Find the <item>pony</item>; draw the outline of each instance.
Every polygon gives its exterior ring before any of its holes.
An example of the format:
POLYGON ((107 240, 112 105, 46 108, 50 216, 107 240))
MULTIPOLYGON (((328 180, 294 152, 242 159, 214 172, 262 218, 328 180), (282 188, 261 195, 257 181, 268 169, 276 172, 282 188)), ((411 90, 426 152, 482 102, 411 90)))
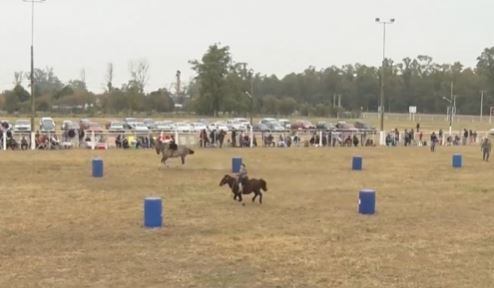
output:
POLYGON ((242 182, 243 190, 241 194, 239 191, 239 187, 236 178, 227 174, 220 180, 219 186, 224 186, 222 185, 228 184, 234 195, 233 199, 242 202, 242 194, 246 194, 255 193, 254 197, 252 198, 252 202, 255 202, 255 198, 259 196, 259 203, 262 204, 262 198, 263 196, 261 191, 267 191, 267 182, 263 179, 244 179, 242 182))
POLYGON ((167 166, 166 162, 168 158, 176 158, 180 157, 182 165, 186 164, 185 163, 185 156, 194 154, 194 151, 183 145, 177 145, 175 150, 170 148, 170 144, 166 143, 159 142, 155 147, 157 155, 162 154, 161 164, 162 163, 167 166))

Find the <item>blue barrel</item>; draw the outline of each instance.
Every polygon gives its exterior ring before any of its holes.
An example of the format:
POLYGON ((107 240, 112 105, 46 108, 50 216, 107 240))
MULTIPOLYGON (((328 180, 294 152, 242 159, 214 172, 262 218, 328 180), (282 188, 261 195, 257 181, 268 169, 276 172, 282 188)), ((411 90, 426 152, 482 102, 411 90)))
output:
POLYGON ((452 166, 455 168, 461 168, 462 166, 462 155, 460 154, 454 154, 452 160, 452 166))
POLYGON ((242 158, 238 157, 234 157, 233 159, 232 157, 232 172, 234 173, 238 173, 240 170, 242 163, 242 158))
POLYGON ((366 214, 370 215, 375 213, 375 200, 376 202, 375 195, 375 190, 369 189, 364 189, 360 191, 359 196, 359 213, 362 214, 366 214))
POLYGON ((362 170, 362 157, 360 156, 354 156, 352 160, 352 170, 354 170, 358 171, 362 170))
POLYGON ((103 160, 99 158, 94 158, 92 161, 92 176, 95 177, 103 177, 103 160))
POLYGON ((157 197, 147 197, 144 201, 144 226, 147 228, 158 228, 162 226, 162 202, 161 198, 157 197))

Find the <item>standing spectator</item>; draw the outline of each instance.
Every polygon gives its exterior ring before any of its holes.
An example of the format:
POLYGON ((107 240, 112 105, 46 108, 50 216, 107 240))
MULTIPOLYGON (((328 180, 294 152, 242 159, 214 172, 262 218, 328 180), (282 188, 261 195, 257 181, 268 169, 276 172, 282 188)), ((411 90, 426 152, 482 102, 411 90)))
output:
POLYGON ((28 148, 28 143, 26 138, 24 137, 26 136, 22 136, 21 143, 21 150, 27 150, 28 148))
POLYGON ((467 129, 464 129, 463 138, 463 145, 466 145, 467 144, 468 136, 469 136, 468 131, 467 129))
POLYGON ((120 134, 116 136, 115 142, 116 148, 122 148, 122 135, 120 134))
POLYGON ((416 131, 418 134, 420 127, 420 123, 417 123, 416 126, 416 131))
POLYGON ((224 142, 224 138, 226 134, 227 133, 222 130, 221 129, 218 135, 218 137, 219 147, 222 148, 224 142))
POLYGON ((353 145, 356 147, 358 147, 359 141, 358 137, 355 135, 353 135, 353 145))
POLYGON ((443 131, 444 130, 440 129, 438 134, 439 138, 438 141, 439 139, 439 144, 441 145, 445 144, 443 142, 443 131))
POLYGON ((490 154, 492 147, 491 141, 486 136, 483 141, 481 145, 481 150, 483 154, 483 161, 488 161, 489 159, 490 154))
POLYGON ((438 139, 434 131, 431 135, 430 139, 431 143, 431 152, 435 152, 435 148, 436 144, 438 141, 438 139))
POLYGON ((232 147, 234 147, 235 149, 237 141, 235 140, 237 140, 236 137, 237 137, 236 130, 232 130, 231 135, 231 137, 232 147))
POLYGON ((208 143, 209 143, 209 140, 207 134, 206 129, 202 129, 204 130, 201 130, 200 134, 199 138, 200 136, 200 147, 205 148, 206 148, 208 143))

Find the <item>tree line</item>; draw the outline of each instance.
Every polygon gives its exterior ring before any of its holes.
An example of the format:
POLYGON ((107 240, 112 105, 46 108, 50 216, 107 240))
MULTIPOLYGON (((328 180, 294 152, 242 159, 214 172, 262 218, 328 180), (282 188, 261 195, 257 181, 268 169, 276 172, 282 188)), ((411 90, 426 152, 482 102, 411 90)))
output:
POLYGON ((292 73, 280 78, 275 75, 261 75, 248 68, 247 64, 233 61, 228 47, 212 45, 200 61, 192 61, 193 68, 197 74, 194 83, 190 86, 192 98, 192 110, 203 114, 214 115, 219 112, 236 113, 258 113, 276 115, 289 115, 296 112, 303 115, 326 116, 334 116, 339 112, 348 112, 377 111, 379 106, 380 84, 384 66, 384 77, 385 111, 400 112, 408 112, 409 106, 417 106, 418 113, 444 113, 449 103, 442 97, 450 98, 452 92, 456 97, 457 113, 468 114, 479 114, 481 93, 485 92, 484 105, 484 113, 489 111, 489 107, 494 105, 494 97, 489 97, 489 93, 494 91, 494 47, 485 49, 477 59, 477 64, 475 68, 466 67, 458 62, 451 64, 437 64, 430 56, 420 55, 414 58, 404 58, 400 63, 386 58, 382 67, 374 67, 358 63, 340 66, 332 66, 321 69, 309 67, 300 73, 292 73))
MULTIPOLYGON (((245 63, 233 60, 229 47, 216 44, 210 46, 201 59, 189 61, 196 74, 180 101, 187 111, 201 115, 290 115, 296 113, 307 116, 334 116, 338 113, 359 113, 363 111, 378 111, 382 68, 357 63, 318 69, 310 67, 299 73, 291 73, 279 79, 276 75, 264 75, 257 73, 245 63)), ((494 98, 491 94, 494 89, 494 47, 484 49, 478 57, 476 67, 466 67, 460 63, 444 64, 435 63, 431 56, 421 55, 414 58, 405 58, 398 62, 388 59, 383 60, 384 74, 385 111, 408 112, 408 106, 417 106, 418 113, 444 113, 448 104, 443 98, 449 98, 452 92, 456 97, 457 114, 479 114, 480 96, 484 90, 484 113, 488 113, 490 106, 494 106, 494 98)), ((113 86, 113 65, 109 63, 105 78, 106 88, 103 93, 96 94, 88 90, 83 78, 62 83, 50 68, 34 70, 36 109, 41 111, 64 110, 77 113, 96 112, 100 113, 169 112, 174 110, 173 94, 165 88, 146 93, 145 88, 148 78, 149 64, 143 59, 130 64, 130 80, 119 87, 113 86)), ((30 107, 30 93, 21 85, 23 77, 29 76, 19 72, 14 75, 14 88, 0 93, 0 109, 10 112, 28 112, 30 107)))

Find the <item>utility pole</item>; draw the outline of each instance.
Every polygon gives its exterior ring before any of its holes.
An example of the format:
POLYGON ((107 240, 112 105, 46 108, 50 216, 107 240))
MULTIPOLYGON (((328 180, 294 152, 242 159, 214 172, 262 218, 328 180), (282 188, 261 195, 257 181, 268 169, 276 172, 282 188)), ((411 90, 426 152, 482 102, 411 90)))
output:
POLYGON ((25 2, 31 3, 31 46, 30 48, 31 64, 30 80, 31 96, 31 149, 34 150, 35 148, 35 138, 34 140, 35 134, 34 130, 35 128, 35 118, 36 114, 35 103, 35 93, 34 88, 35 90, 34 71, 34 8, 36 3, 41 3, 47 0, 22 0, 25 2))
POLYGON ((386 60, 385 55, 386 33, 386 25, 389 24, 393 24, 395 21, 394 17, 388 20, 380 20, 382 19, 376 17, 375 22, 383 25, 383 56, 381 69, 380 102, 380 113, 377 113, 381 115, 380 124, 380 145, 385 145, 384 121, 384 81, 386 60))

